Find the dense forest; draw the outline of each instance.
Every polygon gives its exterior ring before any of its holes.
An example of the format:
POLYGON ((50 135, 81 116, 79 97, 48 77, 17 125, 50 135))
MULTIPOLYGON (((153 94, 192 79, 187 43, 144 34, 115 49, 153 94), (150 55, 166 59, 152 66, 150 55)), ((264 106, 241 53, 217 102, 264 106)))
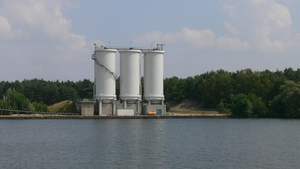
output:
POLYGON ((93 98, 93 84, 90 80, 86 79, 82 81, 73 82, 71 81, 46 81, 42 79, 33 79, 31 80, 27 80, 11 82, 5 81, 0 82, 0 93, 2 97, 2 100, 0 100, 0 108, 18 109, 27 110, 48 111, 47 106, 63 101, 67 100, 71 100, 73 101, 79 98, 93 98))
POLYGON ((220 112, 227 113, 231 113, 236 116, 245 117, 290 117, 288 118, 300 117, 300 69, 294 70, 291 68, 287 68, 282 71, 277 70, 273 72, 269 70, 259 71, 253 71, 249 69, 240 70, 235 72, 229 72, 222 70, 212 71, 199 75, 182 79, 175 77, 164 79, 164 86, 165 96, 167 101, 176 100, 181 100, 187 98, 201 101, 203 108, 217 108, 220 112))
MULTIPOLYGON (((294 70, 290 67, 282 71, 272 71, 268 70, 260 71, 253 71, 249 69, 240 70, 235 72, 229 72, 222 70, 212 71, 191 77, 183 78, 173 77, 164 79, 164 94, 167 103, 173 101, 179 101, 185 99, 191 99, 198 100, 203 108, 216 108, 223 113, 231 113, 236 116, 245 117, 290 117, 288 118, 300 117, 300 69, 294 70)), ((2 97, 0 101, 0 108, 5 108, 31 110, 47 110, 47 106, 65 100, 75 100, 78 98, 92 98, 93 94, 93 82, 87 79, 75 82, 69 81, 46 81, 42 79, 27 80, 11 82, 5 81, 0 81, 0 93, 2 97)), ((119 78, 117 81, 117 95, 119 92, 119 78)))

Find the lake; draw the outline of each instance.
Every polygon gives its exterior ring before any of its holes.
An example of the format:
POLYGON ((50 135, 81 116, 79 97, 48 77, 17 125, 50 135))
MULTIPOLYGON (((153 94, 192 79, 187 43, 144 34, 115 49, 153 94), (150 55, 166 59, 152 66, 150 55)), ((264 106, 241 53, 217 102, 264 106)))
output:
POLYGON ((239 119, 222 118, 218 119, 46 119, 24 120, 0 120, 0 169, 11 169, 70 168, 142 168, 212 168, 226 168, 230 169, 237 168, 300 168, 300 120, 286 119, 239 119))

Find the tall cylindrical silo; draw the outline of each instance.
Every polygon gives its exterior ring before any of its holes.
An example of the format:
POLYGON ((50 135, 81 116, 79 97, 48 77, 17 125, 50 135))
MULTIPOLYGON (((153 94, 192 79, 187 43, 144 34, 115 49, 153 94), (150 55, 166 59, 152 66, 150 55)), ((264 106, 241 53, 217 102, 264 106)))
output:
POLYGON ((95 99, 104 100, 116 100, 116 72, 116 54, 117 50, 113 49, 95 48, 95 52, 93 56, 94 64, 95 87, 94 96, 95 99))
POLYGON ((140 87, 140 55, 141 51, 139 50, 133 50, 127 49, 129 50, 119 50, 120 56, 120 99, 123 100, 141 100, 140 87))
POLYGON ((159 103, 164 100, 163 87, 163 57, 164 51, 158 50, 146 50, 148 51, 144 51, 144 90, 143 99, 149 102, 154 103, 159 103))

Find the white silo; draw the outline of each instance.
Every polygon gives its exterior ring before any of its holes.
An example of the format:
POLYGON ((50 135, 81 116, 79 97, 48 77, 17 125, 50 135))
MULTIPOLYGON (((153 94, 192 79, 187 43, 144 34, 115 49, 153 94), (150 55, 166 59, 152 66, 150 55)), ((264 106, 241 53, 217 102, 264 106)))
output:
POLYGON ((145 50, 144 53, 144 90, 143 99, 149 103, 150 104, 156 104, 161 103, 162 105, 164 100, 163 87, 163 57, 164 51, 160 50, 145 50))
POLYGON ((113 49, 108 49, 96 47, 95 49, 95 53, 93 54, 94 66, 95 85, 94 92, 94 98, 100 100, 116 100, 116 54, 117 50, 113 49))
POLYGON ((133 50, 127 49, 129 50, 119 50, 120 56, 120 99, 126 102, 132 100, 141 100, 140 87, 140 55, 141 51, 139 50, 133 50))

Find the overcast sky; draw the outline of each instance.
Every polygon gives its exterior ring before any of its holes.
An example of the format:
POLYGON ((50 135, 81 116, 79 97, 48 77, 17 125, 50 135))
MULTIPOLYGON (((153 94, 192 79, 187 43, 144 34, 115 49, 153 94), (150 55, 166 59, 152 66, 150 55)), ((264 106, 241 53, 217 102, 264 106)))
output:
POLYGON ((100 45, 144 47, 151 47, 161 43, 165 44, 164 71, 164 77, 176 76, 182 78, 198 75, 208 71, 222 69, 230 72, 247 68, 260 71, 267 69, 273 71, 278 69, 282 70, 289 67, 296 69, 300 67, 300 0, 294 0, 162 0, 62 0, 0 0, 0 81, 12 81, 37 78, 47 80, 69 80, 76 81, 86 79, 94 80, 94 65, 91 55, 93 51, 93 43, 100 45))

